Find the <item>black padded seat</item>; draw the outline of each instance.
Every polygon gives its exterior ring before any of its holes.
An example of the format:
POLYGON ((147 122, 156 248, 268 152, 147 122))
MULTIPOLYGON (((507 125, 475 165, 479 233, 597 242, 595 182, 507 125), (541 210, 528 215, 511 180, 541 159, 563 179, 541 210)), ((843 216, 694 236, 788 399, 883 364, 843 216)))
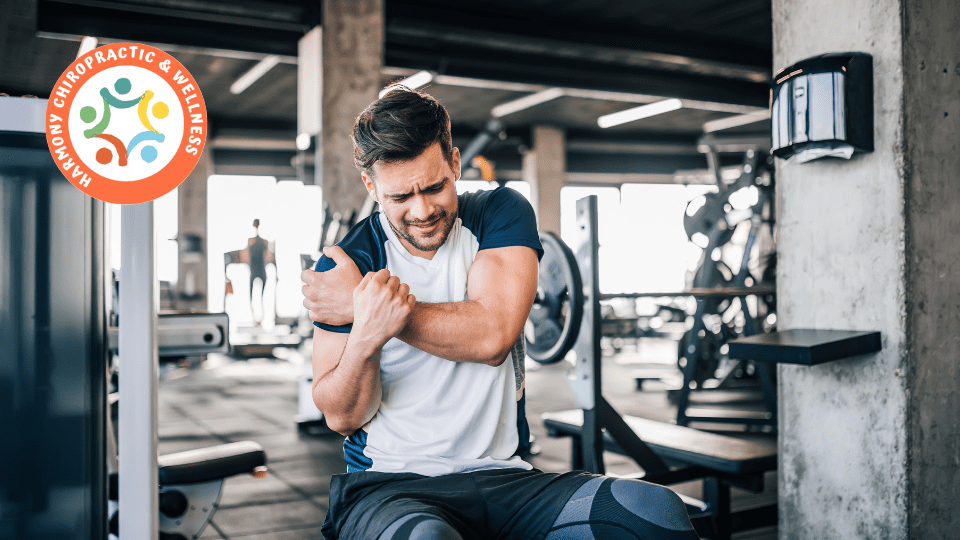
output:
MULTIPOLYGON (((777 448, 775 442, 754 442, 706 432, 691 428, 630 416, 622 416, 625 422, 661 459, 734 475, 764 472, 777 469, 777 448)), ((570 410, 544 413, 542 417, 551 436, 568 436, 580 439, 584 412, 580 409, 570 410)), ((609 434, 604 433, 604 448, 617 453, 623 453, 609 434)))
POLYGON ((261 446, 254 441, 243 441, 160 456, 158 460, 158 477, 160 485, 189 484, 221 479, 242 473, 253 473, 256 468, 266 464, 266 456, 261 446))

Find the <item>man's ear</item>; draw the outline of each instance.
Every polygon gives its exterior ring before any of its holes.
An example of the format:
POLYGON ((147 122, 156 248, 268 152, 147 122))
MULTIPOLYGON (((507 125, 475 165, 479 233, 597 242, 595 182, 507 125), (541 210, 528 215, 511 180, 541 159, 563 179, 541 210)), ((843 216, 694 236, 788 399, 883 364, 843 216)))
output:
POLYGON ((362 179, 367 190, 371 198, 372 198, 379 203, 379 200, 376 191, 376 186, 369 174, 365 171, 361 171, 362 179))
POLYGON ((461 176, 461 162, 459 149, 457 147, 453 147, 451 153, 451 166, 453 170, 455 176, 455 180, 459 180, 461 176))

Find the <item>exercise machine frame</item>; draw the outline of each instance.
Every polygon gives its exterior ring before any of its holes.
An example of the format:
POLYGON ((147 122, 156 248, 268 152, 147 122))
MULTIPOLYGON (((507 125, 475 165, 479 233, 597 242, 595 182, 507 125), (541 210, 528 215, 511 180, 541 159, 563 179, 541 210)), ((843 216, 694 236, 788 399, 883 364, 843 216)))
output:
POLYGON ((621 416, 602 396, 598 251, 598 224, 597 197, 591 196, 577 201, 576 217, 580 235, 576 256, 584 292, 583 318, 574 351, 576 364, 569 378, 578 406, 582 411, 582 419, 573 418, 577 411, 544 414, 545 423, 551 436, 570 436, 573 440, 573 467, 600 474, 605 474, 603 455, 606 442, 609 450, 630 456, 643 470, 642 480, 665 485, 696 479, 704 480, 704 502, 684 498, 699 534, 727 540, 734 531, 777 524, 776 504, 739 512, 732 512, 730 506, 730 487, 734 486, 756 492, 762 491, 764 473, 777 467, 776 450, 759 444, 702 432, 689 428, 621 416), (648 429, 661 439, 657 444, 647 444, 630 424, 648 429), (723 448, 697 448, 705 443, 710 446, 728 445, 732 450, 728 452, 723 448))
MULTIPOLYGON (((742 424, 760 426, 767 425, 777 430, 777 400, 772 371, 766 364, 756 363, 757 375, 767 412, 758 413, 743 411, 725 411, 715 414, 708 414, 704 411, 690 415, 690 396, 702 345, 700 333, 710 331, 705 324, 707 297, 697 297, 697 307, 693 320, 693 324, 684 354, 686 360, 683 371, 683 381, 678 391, 678 401, 677 424, 685 426, 692 422, 742 424)), ((768 200, 767 191, 761 190, 757 203, 753 208, 749 231, 740 265, 731 287, 731 291, 743 291, 746 287, 746 279, 750 276, 748 262, 762 222, 762 211, 768 200)), ((699 282, 694 285, 701 290, 706 290, 716 285, 711 282, 712 273, 708 269, 713 251, 720 246, 721 239, 728 227, 725 219, 717 223, 709 232, 707 245, 704 251, 699 282)), ((743 176, 728 190, 728 194, 747 185, 746 180, 752 181, 758 154, 751 150, 746 153, 743 176)), ((757 333, 756 322, 746 302, 746 294, 730 294, 738 300, 744 319, 744 336, 751 336, 757 333)), ((726 377, 722 378, 717 388, 723 388, 736 368, 732 368, 726 377)))

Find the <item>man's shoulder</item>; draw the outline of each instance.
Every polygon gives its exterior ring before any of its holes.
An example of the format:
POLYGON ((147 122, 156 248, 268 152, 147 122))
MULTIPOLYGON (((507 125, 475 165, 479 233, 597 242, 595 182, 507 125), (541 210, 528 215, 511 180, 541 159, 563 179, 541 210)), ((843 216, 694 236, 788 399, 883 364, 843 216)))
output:
POLYGON ((497 220, 504 216, 515 215, 526 211, 533 212, 532 206, 522 194, 511 188, 499 187, 492 190, 464 193, 459 196, 459 215, 464 227, 473 230, 479 229, 484 222, 497 220))
POLYGON ((471 208, 482 208, 489 204, 508 204, 527 203, 526 198, 519 192, 511 188, 501 186, 491 190, 481 190, 473 192, 466 192, 459 195, 459 202, 462 207, 471 208))
MULTIPOLYGON (((386 267, 386 255, 384 245, 386 241, 386 236, 380 223, 378 211, 354 225, 337 245, 354 261, 362 275, 368 272, 381 270, 386 267)), ((326 256, 321 256, 315 267, 315 271, 322 272, 333 268, 337 265, 326 256)))

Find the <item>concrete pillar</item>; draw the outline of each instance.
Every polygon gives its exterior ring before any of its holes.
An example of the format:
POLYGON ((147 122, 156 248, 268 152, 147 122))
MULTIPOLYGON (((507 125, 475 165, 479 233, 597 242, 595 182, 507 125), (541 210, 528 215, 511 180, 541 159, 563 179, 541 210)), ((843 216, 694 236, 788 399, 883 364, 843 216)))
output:
POLYGON ((777 162, 778 272, 778 325, 782 328, 881 330, 883 351, 813 367, 779 365, 779 493, 781 538, 943 538, 955 536, 960 519, 952 507, 960 497, 960 370, 960 262, 960 141, 958 127, 960 84, 958 12, 952 0, 850 0, 838 3, 819 0, 773 0, 774 68, 781 68, 808 57, 827 52, 862 51, 874 57, 874 152, 849 160, 822 160, 804 164, 777 162))
POLYGON ((955 507, 960 498, 960 52, 960 8, 954 0, 905 1, 904 18, 904 177, 906 229, 906 333, 908 417, 908 524, 911 538, 946 538, 960 534, 960 518, 955 507))
POLYGON ((352 128, 359 113, 376 98, 381 86, 384 39, 384 0, 328 0, 323 3, 323 28, 316 28, 301 39, 298 100, 298 132, 317 136, 315 165, 325 204, 329 204, 332 212, 346 213, 353 209, 359 210, 368 194, 353 163, 352 128))
POLYGON ((202 154, 197 164, 191 173, 180 185, 178 191, 178 279, 176 289, 176 308, 182 310, 195 310, 206 311, 208 307, 208 298, 207 263, 208 259, 207 242, 207 185, 208 177, 213 174, 214 168, 211 148, 207 148, 202 154))
POLYGON ((537 214, 539 229, 560 235, 560 191, 563 186, 566 172, 566 159, 565 132, 559 128, 547 126, 535 126, 532 133, 533 149, 524 156, 523 163, 522 178, 530 184, 533 204, 537 214))

